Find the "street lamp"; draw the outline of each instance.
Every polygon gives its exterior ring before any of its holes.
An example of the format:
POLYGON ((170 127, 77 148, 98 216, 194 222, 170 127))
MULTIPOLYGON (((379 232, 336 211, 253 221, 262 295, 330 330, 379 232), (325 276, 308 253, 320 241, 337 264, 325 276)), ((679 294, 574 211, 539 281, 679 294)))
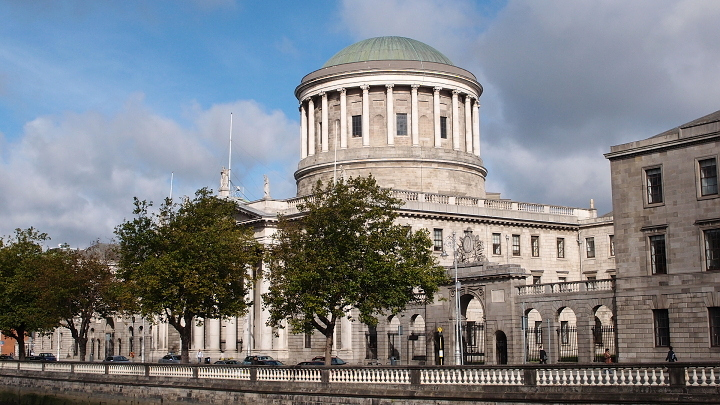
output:
MULTIPOLYGON (((460 283, 458 277, 458 266, 457 268, 458 254, 456 240, 456 234, 455 231, 446 243, 447 245, 451 245, 453 249, 453 260, 455 275, 455 320, 455 365, 463 365, 463 359, 461 355, 461 339, 462 333, 460 319, 460 299, 459 295, 460 283)), ((445 258, 448 256, 447 252, 443 249, 441 256, 445 258)))

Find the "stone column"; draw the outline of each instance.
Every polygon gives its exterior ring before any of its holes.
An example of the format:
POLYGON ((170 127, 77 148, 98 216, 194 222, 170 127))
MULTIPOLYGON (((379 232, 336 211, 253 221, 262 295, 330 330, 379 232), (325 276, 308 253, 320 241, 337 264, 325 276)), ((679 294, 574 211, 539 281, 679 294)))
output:
POLYGON ((471 106, 472 100, 470 95, 466 95, 464 104, 465 110, 465 138, 466 142, 465 151, 468 153, 473 153, 473 149, 472 122, 472 117, 471 106))
POLYGON ((369 85, 362 85, 361 88, 363 92, 362 95, 362 145, 365 147, 370 146, 370 126, 369 89, 369 85))
POLYGON ((453 145, 453 149, 458 150, 460 149, 459 124, 458 99, 459 90, 452 90, 452 129, 453 145))
POLYGON ((305 105, 303 101, 301 101, 299 109, 300 110, 301 132, 301 159, 307 158, 308 154, 308 142, 307 123, 307 119, 305 105))
POLYGON ((308 146, 308 155, 311 156, 315 154, 315 130, 314 107, 314 102, 311 96, 308 100, 308 139, 309 137, 308 146))
POLYGON ((198 319, 193 319, 193 349, 197 350, 198 349, 203 349, 205 342, 205 328, 204 324, 199 326, 197 325, 198 319))
POLYGON ((220 347, 220 331, 221 323, 220 319, 207 319, 206 322, 207 337, 206 348, 215 351, 219 351, 220 347))
POLYGON ((394 134, 395 126, 393 88, 393 84, 386 84, 387 93, 386 97, 387 115, 387 145, 394 145, 394 134))
POLYGON ((226 355, 230 354, 234 357, 240 357, 235 355, 237 351, 237 318, 232 317, 228 319, 223 321, 224 324, 225 350, 226 355))
POLYGON ((337 90, 340 94, 340 148, 343 149, 347 148, 347 96, 345 88, 341 88, 337 90))
POLYGON ((419 117, 418 94, 418 89, 420 86, 414 83, 411 87, 411 124, 412 146, 419 146, 419 117))
POLYGON ((480 143, 480 124, 479 111, 480 105, 478 99, 474 99, 474 103, 472 111, 473 111, 473 152, 479 157, 481 156, 480 143))
POLYGON ((322 151, 326 153, 329 149, 329 135, 328 112, 328 106, 327 93, 323 92, 321 94, 320 92, 322 109, 321 114, 321 135, 322 151))
POLYGON ((550 364, 557 363, 559 359, 558 344, 558 337, 556 323, 552 318, 543 318, 542 330, 543 344, 548 356, 548 363, 550 364))
POLYGON ((352 344, 352 322, 348 319, 349 313, 346 317, 341 318, 341 343, 342 351, 343 355, 348 356, 348 358, 352 358, 353 349, 352 344))
POLYGON ((433 95, 433 105, 434 127, 434 133, 435 147, 441 147, 441 140, 440 107, 440 91, 443 89, 440 87, 435 87, 433 95))
MULTIPOLYGON (((268 310, 264 307, 261 306, 259 316, 255 319, 256 348, 263 351, 268 351, 272 349, 272 341, 273 335, 272 328, 266 324, 270 316, 268 310)), ((262 302, 262 294, 263 294, 269 291, 269 280, 264 277, 259 282, 259 298, 254 302, 262 302)), ((265 267, 264 262, 261 266, 265 267)), ((267 268, 262 270, 267 271, 267 268)))

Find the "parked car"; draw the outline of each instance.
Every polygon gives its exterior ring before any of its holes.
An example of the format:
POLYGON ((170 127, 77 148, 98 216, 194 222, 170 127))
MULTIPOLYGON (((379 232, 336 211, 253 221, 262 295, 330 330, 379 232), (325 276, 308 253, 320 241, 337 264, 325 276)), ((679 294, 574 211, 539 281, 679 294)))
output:
POLYGON ((263 355, 250 355, 252 356, 248 356, 243 360, 242 364, 245 365, 257 365, 261 364, 262 361, 270 360, 274 360, 271 356, 263 355))
POLYGON ((105 358, 103 362, 108 363, 128 363, 131 361, 127 357, 119 355, 115 355, 117 356, 109 356, 105 358))
POLYGON ((181 355, 169 354, 162 357, 162 358, 157 361, 160 363, 181 363, 181 355))
POLYGON ((38 355, 34 356, 30 356, 25 359, 28 361, 38 361, 49 362, 53 362, 57 361, 56 356, 51 353, 39 353, 38 355))
POLYGON ((14 357, 12 355, 6 354, 1 354, 0 357, 0 361, 3 360, 14 360, 14 357))
POLYGON ((240 365, 241 363, 237 360, 219 360, 212 363, 215 364, 234 365, 240 365))
POLYGON ((282 366, 285 364, 278 360, 270 359, 272 360, 260 360, 258 361, 258 365, 278 366, 282 366))
MULTIPOLYGON (((331 365, 346 365, 347 363, 343 360, 337 357, 332 357, 331 361, 331 365)), ((325 360, 325 356, 317 356, 312 359, 313 362, 320 362, 324 365, 325 360)))
POLYGON ((297 364, 300 366, 309 366, 324 365, 324 361, 304 361, 297 364))

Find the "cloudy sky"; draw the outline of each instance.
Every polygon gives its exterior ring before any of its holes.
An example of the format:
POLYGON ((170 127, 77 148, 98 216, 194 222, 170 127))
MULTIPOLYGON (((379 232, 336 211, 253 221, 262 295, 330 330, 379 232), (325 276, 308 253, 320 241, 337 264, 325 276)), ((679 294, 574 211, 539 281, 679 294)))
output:
POLYGON ((720 109, 720 33, 720 1, 473 1, 455 0, 273 1, 228 0, 99 2, 95 1, 0 0, 0 236, 32 226, 51 235, 52 244, 66 242, 82 248, 96 239, 111 241, 115 225, 132 216, 132 196, 158 202, 170 194, 172 176, 173 197, 191 194, 200 187, 218 188, 220 168, 227 165, 231 111, 233 115, 232 181, 252 200, 262 197, 262 175, 269 175, 273 198, 294 196, 293 174, 299 157, 299 115, 293 91, 304 75, 315 70, 342 48, 368 37, 392 35, 411 37, 437 48, 457 65, 473 72, 484 87, 481 110, 483 158, 488 171, 487 189, 517 201, 588 207, 592 197, 601 215, 611 210, 609 164, 602 156, 610 146, 648 137, 720 109))

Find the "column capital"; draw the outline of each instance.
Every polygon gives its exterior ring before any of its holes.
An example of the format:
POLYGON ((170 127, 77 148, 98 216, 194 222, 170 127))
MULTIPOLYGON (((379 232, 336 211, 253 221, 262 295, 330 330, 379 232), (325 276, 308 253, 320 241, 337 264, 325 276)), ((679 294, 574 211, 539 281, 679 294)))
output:
POLYGON ((384 86, 388 89, 392 89, 394 86, 394 84, 387 84, 384 86))
POLYGON ((311 96, 308 97, 305 98, 305 100, 304 98, 302 102, 305 103, 307 102, 308 103, 313 101, 311 96))
POLYGON ((323 92, 318 93, 318 96, 322 97, 326 97, 327 96, 326 92, 323 91, 323 92))
POLYGON ((368 84, 364 84, 359 87, 364 91, 370 90, 369 89, 370 86, 368 84))
POLYGON ((453 89, 452 92, 453 95, 457 95, 461 93, 461 91, 456 89, 453 89))
POLYGON ((343 87, 341 88, 336 89, 336 91, 342 94, 346 93, 346 88, 343 87))
POLYGON ((411 88, 416 90, 421 86, 418 84, 413 84, 412 83, 411 88))
POLYGON ((435 93, 439 93, 443 88, 438 86, 439 87, 434 87, 433 90, 435 93))

